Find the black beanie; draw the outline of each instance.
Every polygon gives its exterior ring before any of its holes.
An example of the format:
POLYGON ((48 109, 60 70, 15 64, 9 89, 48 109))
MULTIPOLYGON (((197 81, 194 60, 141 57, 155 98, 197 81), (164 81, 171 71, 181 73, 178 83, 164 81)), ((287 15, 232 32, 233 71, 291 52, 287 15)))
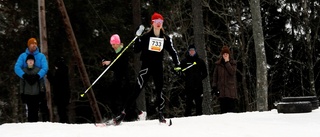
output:
POLYGON ((188 50, 190 50, 192 48, 196 50, 195 46, 196 45, 193 44, 189 45, 188 50))
POLYGON ((35 63, 35 59, 33 55, 29 54, 26 59, 26 63, 27 61, 27 60, 31 59, 34 60, 35 63))

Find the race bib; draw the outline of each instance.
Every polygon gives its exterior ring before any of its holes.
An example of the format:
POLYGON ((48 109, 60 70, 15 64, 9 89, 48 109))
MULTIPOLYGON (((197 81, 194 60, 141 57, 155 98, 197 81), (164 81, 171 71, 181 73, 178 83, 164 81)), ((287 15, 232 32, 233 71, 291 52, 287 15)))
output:
POLYGON ((163 48, 164 43, 164 39, 163 38, 151 37, 150 38, 149 43, 148 50, 157 52, 161 52, 163 48))

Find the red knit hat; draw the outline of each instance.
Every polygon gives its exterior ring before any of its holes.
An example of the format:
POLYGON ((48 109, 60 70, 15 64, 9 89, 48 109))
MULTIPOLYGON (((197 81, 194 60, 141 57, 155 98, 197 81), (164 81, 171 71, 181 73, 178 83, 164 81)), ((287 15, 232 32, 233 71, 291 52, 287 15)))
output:
POLYGON ((153 23, 153 20, 159 19, 164 20, 162 15, 156 12, 152 15, 151 19, 151 23, 153 23))
POLYGON ((31 38, 29 39, 27 45, 28 43, 28 47, 30 44, 37 44, 37 42, 35 38, 31 38))

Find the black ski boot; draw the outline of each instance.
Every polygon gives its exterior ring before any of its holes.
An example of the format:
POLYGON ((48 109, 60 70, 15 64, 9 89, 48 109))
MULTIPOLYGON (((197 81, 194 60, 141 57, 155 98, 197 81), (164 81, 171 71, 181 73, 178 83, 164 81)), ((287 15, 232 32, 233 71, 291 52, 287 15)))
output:
POLYGON ((115 125, 119 125, 124 119, 126 114, 123 110, 120 115, 115 118, 114 119, 113 121, 115 125))
POLYGON ((162 112, 159 112, 159 122, 162 123, 166 123, 166 121, 164 117, 162 112))

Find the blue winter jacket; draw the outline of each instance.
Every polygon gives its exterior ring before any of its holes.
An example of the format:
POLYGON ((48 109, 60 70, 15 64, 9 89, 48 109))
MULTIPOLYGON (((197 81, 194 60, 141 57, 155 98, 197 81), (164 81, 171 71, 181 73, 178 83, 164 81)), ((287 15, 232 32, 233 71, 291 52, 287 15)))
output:
POLYGON ((22 69, 27 67, 26 59, 29 54, 32 54, 35 58, 35 66, 41 69, 40 70, 38 73, 40 77, 40 79, 44 77, 47 73, 48 69, 48 63, 46 57, 43 53, 39 52, 39 48, 37 48, 35 52, 31 53, 30 52, 27 47, 26 51, 20 54, 19 58, 18 58, 14 68, 15 73, 21 78, 24 78, 22 77, 25 72, 22 69))

